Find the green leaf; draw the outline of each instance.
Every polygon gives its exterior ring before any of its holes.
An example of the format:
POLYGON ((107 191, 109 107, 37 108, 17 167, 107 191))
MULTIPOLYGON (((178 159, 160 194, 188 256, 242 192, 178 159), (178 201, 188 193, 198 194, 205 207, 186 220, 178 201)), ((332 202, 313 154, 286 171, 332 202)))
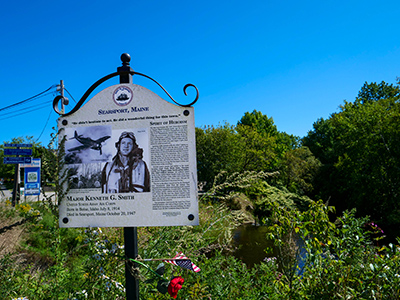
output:
POLYGON ((149 284, 153 283, 155 280, 154 278, 151 278, 146 280, 145 279, 144 283, 149 284))
POLYGON ((165 268, 164 263, 160 263, 157 267, 156 272, 157 273, 160 275, 163 275, 165 271, 165 268))
POLYGON ((157 289, 160 293, 165 294, 168 292, 168 288, 169 282, 165 280, 162 280, 162 279, 158 281, 157 285, 157 289))

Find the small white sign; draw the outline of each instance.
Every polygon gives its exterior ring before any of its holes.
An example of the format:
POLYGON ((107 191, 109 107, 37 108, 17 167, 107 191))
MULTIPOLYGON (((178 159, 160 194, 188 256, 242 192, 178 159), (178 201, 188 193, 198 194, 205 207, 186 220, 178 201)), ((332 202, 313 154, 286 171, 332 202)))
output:
POLYGON ((41 159, 39 158, 32 158, 31 163, 26 163, 20 164, 20 167, 23 168, 28 168, 39 167, 40 169, 41 165, 41 159))

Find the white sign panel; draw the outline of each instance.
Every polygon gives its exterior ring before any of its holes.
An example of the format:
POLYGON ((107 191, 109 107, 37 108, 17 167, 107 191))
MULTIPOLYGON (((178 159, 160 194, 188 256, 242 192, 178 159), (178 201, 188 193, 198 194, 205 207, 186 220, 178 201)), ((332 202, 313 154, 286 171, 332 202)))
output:
POLYGON ((30 168, 39 167, 40 169, 41 165, 41 159, 39 158, 32 158, 31 161, 31 163, 26 163, 20 164, 20 167, 23 168, 30 168))
POLYGON ((63 129, 59 138, 65 137, 65 167, 69 172, 69 191, 59 206, 61 227, 124 227, 198 225, 199 221, 198 215, 194 112, 193 107, 180 107, 166 101, 142 86, 131 84, 119 84, 103 90, 72 115, 60 118, 58 126, 63 129))

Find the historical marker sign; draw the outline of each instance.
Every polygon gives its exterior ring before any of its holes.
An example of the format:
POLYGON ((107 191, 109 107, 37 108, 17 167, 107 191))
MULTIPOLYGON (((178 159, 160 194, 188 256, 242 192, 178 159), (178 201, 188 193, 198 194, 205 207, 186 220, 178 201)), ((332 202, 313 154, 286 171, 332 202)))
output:
POLYGON ((61 227, 122 227, 155 226, 198 225, 198 215, 194 112, 193 107, 183 107, 167 102, 151 91, 141 86, 132 84, 118 84, 110 87, 100 92, 75 113, 59 119, 59 128, 63 128, 60 138, 65 137, 65 167, 70 172, 69 179, 70 190, 59 206, 61 227))

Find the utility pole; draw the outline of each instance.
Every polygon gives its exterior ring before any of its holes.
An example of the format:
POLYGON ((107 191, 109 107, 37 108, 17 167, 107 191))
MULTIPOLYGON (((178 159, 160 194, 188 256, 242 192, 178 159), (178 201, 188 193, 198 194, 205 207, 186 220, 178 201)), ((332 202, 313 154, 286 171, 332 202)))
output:
POLYGON ((61 112, 64 113, 65 113, 64 100, 64 81, 62 80, 60 80, 60 95, 63 97, 61 103, 61 112))

